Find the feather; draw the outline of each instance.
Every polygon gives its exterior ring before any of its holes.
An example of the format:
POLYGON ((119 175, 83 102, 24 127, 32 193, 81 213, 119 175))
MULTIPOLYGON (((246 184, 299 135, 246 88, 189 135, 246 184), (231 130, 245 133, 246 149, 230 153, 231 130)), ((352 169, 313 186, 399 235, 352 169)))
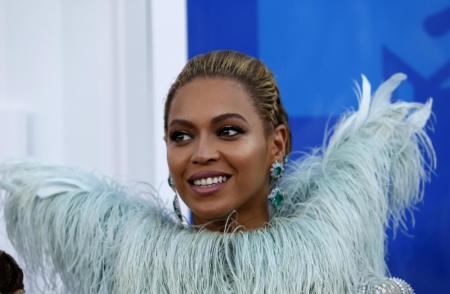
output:
POLYGON ((291 164, 281 185, 286 192, 285 203, 279 209, 275 209, 267 226, 253 231, 237 231, 233 233, 219 233, 191 227, 186 228, 176 222, 176 216, 163 207, 159 199, 152 191, 148 191, 146 200, 140 197, 141 191, 131 186, 123 186, 111 179, 74 169, 37 163, 21 162, 0 165, 0 186, 9 189, 4 209, 8 235, 17 250, 25 259, 33 277, 43 276, 47 284, 45 291, 55 291, 59 293, 355 293, 363 287, 369 289, 387 274, 385 255, 385 228, 391 224, 395 229, 404 223, 405 212, 421 199, 428 169, 434 166, 435 158, 431 143, 423 128, 431 113, 431 101, 424 105, 418 103, 390 102, 392 92, 404 76, 398 75, 381 85, 371 100, 370 85, 363 75, 359 110, 343 116, 326 144, 291 164), (63 282, 60 286, 53 282, 55 274, 63 282))
POLYGON ((386 105, 389 104, 390 100, 391 100, 392 94, 402 81, 406 79, 408 77, 403 73, 397 73, 393 75, 389 78, 389 79, 380 85, 374 94, 373 108, 377 109, 386 105))

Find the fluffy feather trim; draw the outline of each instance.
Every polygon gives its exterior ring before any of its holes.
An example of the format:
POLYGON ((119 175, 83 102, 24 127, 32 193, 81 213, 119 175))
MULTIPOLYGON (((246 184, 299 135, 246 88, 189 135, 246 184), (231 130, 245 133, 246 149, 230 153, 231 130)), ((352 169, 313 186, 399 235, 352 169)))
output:
POLYGON ((25 162, 0 165, 0 185, 8 191, 4 209, 9 237, 27 262, 28 268, 47 277, 48 287, 52 287, 53 274, 58 274, 65 288, 56 290, 74 293, 356 293, 364 284, 369 288, 387 273, 384 258, 385 228, 391 219, 394 228, 403 223, 405 211, 421 199, 427 169, 435 164, 433 148, 423 128, 430 115, 431 100, 425 104, 390 101, 392 93, 405 75, 397 74, 379 87, 372 96, 369 83, 364 75, 358 110, 344 115, 326 145, 292 164, 290 172, 284 179, 283 186, 288 195, 282 208, 274 212, 268 226, 257 230, 231 233, 220 233, 183 227, 175 222, 173 215, 162 208, 153 193, 143 200, 135 190, 121 186, 112 180, 73 169, 25 162))

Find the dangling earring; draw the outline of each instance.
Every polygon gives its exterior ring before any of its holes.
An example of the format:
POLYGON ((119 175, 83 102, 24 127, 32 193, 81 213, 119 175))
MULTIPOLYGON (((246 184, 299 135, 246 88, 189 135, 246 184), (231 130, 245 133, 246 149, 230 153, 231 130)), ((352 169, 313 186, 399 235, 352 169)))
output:
POLYGON ((272 188, 268 198, 271 204, 274 208, 278 208, 282 205, 284 198, 284 191, 278 186, 278 182, 279 180, 282 176, 284 172, 284 168, 283 164, 277 161, 274 161, 271 166, 270 171, 270 181, 272 188))
POLYGON ((187 223, 183 216, 181 211, 181 207, 179 201, 175 185, 171 176, 169 176, 168 179, 168 183, 170 187, 171 187, 175 194, 174 196, 173 203, 172 201, 174 211, 178 218, 181 224, 185 226, 187 225, 187 223))

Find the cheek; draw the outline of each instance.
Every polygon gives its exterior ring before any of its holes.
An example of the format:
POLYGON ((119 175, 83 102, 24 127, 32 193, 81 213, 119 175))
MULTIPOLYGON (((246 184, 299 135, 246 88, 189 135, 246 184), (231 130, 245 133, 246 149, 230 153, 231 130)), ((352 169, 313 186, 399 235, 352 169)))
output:
POLYGON ((188 163, 189 159, 188 151, 181 148, 168 147, 167 150, 167 161, 169 169, 170 174, 174 177, 175 180, 178 180, 178 178, 182 177, 183 169, 184 171, 188 163))
POLYGON ((261 140, 255 140, 250 142, 246 142, 238 147, 231 148, 227 151, 230 162, 242 176, 256 177, 259 174, 265 174, 268 164, 268 154, 266 146, 265 141, 261 140))

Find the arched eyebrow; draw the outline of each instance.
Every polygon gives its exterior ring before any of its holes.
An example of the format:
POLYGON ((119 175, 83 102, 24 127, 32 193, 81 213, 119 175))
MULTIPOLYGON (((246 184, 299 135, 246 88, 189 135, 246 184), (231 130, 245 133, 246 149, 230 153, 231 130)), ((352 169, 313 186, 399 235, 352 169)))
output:
POLYGON ((227 119, 234 118, 241 120, 248 124, 248 121, 241 115, 237 113, 226 113, 219 115, 213 118, 211 121, 212 124, 216 124, 222 121, 227 119))
MULTIPOLYGON (((246 123, 248 124, 248 121, 241 115, 237 113, 224 113, 213 118, 211 121, 212 124, 216 124, 224 120, 232 118, 241 120, 246 123)), ((170 122, 169 127, 170 127, 174 125, 181 125, 193 128, 195 126, 194 125, 191 121, 183 119, 174 119, 170 122)))
POLYGON ((170 122, 169 127, 170 127, 174 125, 179 125, 188 127, 193 128, 194 126, 194 124, 188 120, 182 119, 174 119, 170 122))

